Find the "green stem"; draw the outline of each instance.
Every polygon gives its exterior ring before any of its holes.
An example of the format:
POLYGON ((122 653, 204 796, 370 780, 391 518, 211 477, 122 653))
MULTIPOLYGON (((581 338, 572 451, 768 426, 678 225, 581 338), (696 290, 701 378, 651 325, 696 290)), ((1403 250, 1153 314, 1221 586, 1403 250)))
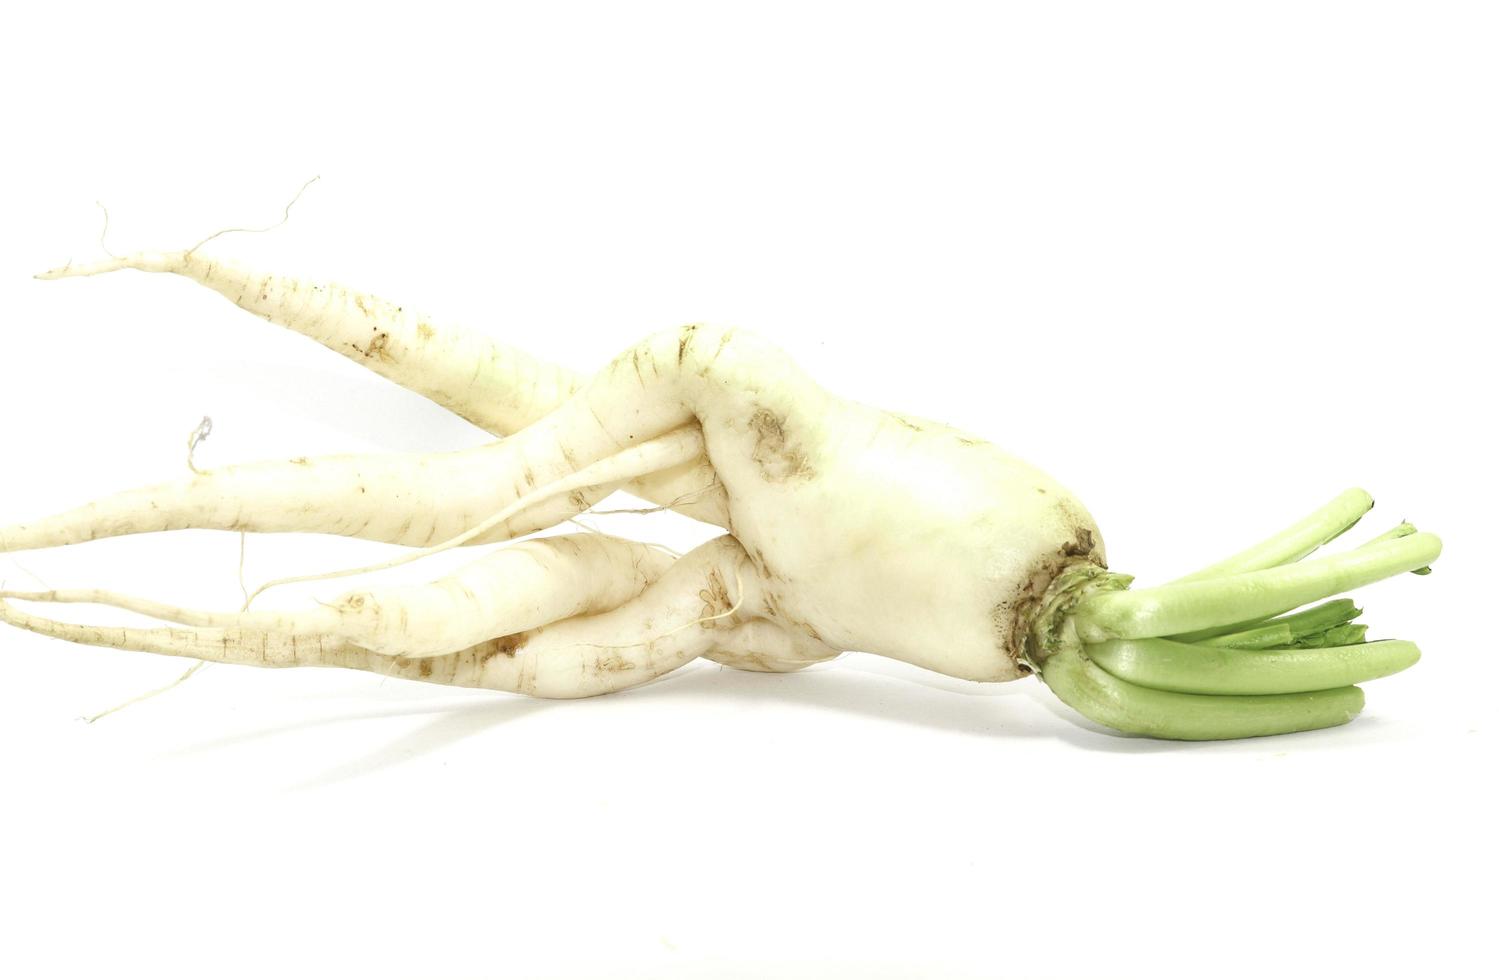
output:
POLYGON ((1403 522, 1388 531, 1370 540, 1366 545, 1373 544, 1386 540, 1390 540, 1408 536, 1417 533, 1416 527, 1408 522, 1403 522))
POLYGON ((1427 532, 1382 541, 1335 556, 1288 565, 1135 591, 1098 593, 1081 600, 1072 614, 1079 635, 1084 642, 1169 636, 1273 616, 1320 599, 1430 564, 1440 554, 1441 540, 1427 532))
MULTIPOLYGON (((1411 524, 1406 521, 1377 538, 1373 541, 1378 541, 1406 536, 1417 533, 1417 529, 1411 524)), ((1412 574, 1421 575, 1429 575, 1432 570, 1429 566, 1412 570, 1412 574)))
POLYGON ((1286 624, 1290 629, 1295 639, 1320 633, 1349 623, 1363 613, 1353 600, 1344 598, 1327 602, 1295 613, 1280 617, 1271 621, 1286 624))
POLYGON ((1309 649, 1240 650, 1179 643, 1162 639, 1108 641, 1083 647, 1087 658, 1118 679, 1149 688, 1201 694, 1242 695, 1279 694, 1331 689, 1368 681, 1404 670, 1419 660, 1419 652, 1414 643, 1396 640, 1309 649))
POLYGON ((1351 528, 1373 505, 1373 499, 1365 490, 1355 488, 1347 491, 1306 517, 1258 544, 1236 555, 1168 583, 1172 585, 1269 568, 1299 560, 1351 528))
POLYGON ((1284 623, 1272 621, 1251 628, 1219 636, 1207 638, 1201 641, 1203 646, 1251 650, 1288 646, 1293 642, 1294 636, 1290 628, 1284 623))
POLYGON ((1344 625, 1363 613, 1352 600, 1340 598, 1300 612, 1271 619, 1171 636, 1168 638, 1184 643, 1201 643, 1217 646, 1233 646, 1241 648, 1267 648, 1273 646, 1287 646, 1296 641, 1344 625), (1240 638, 1257 639, 1263 631, 1270 631, 1285 637, 1282 641, 1255 647, 1246 642, 1237 642, 1240 638))
POLYGON ((1363 706, 1363 692, 1355 686, 1293 694, 1226 696, 1175 693, 1148 688, 1120 680, 1090 661, 1077 646, 1069 646, 1046 658, 1041 669, 1043 680, 1066 703, 1097 723, 1128 733, 1175 739, 1198 740, 1242 738, 1324 728, 1346 723, 1356 716, 1363 706))
POLYGON ((1294 641, 1294 646, 1307 649, 1346 646, 1363 643, 1368 627, 1361 624, 1343 624, 1319 633, 1301 637, 1294 641))

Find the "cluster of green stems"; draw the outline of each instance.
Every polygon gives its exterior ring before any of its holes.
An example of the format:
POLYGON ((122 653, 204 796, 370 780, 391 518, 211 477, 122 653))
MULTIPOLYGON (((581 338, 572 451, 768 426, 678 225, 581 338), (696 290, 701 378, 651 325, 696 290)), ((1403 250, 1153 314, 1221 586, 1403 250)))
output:
POLYGON ((1031 632, 1026 654, 1044 680, 1064 702, 1094 721, 1123 732, 1173 739, 1228 739, 1318 729, 1348 722, 1362 710, 1364 693, 1354 685, 1404 670, 1420 658, 1415 644, 1399 640, 1365 641, 1366 627, 1353 622, 1362 613, 1350 599, 1321 600, 1404 572, 1426 573, 1441 551, 1440 539, 1404 523, 1357 548, 1327 557, 1302 560, 1353 526, 1374 504, 1367 492, 1351 489, 1304 519, 1240 554, 1167 584, 1147 589, 1128 589, 1130 578, 1083 566, 1057 578, 1031 632))

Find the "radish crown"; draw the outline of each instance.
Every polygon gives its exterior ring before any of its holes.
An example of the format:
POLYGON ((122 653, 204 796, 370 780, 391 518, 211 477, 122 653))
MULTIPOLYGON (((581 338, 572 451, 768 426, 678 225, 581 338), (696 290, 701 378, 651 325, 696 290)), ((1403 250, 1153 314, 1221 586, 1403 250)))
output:
POLYGON ((1415 644, 1396 640, 1364 642, 1366 627, 1352 622, 1363 612, 1346 598, 1294 611, 1331 596, 1405 572, 1425 574, 1442 549, 1438 538, 1404 523, 1356 549, 1307 562, 1300 560, 1355 525, 1374 503, 1367 493, 1355 488, 1300 521, 1240 554, 1162 586, 1130 591, 1130 578, 1080 564, 1057 577, 1032 621, 1026 655, 1032 667, 1064 702, 1096 722, 1124 732, 1176 739, 1226 739, 1316 729, 1348 722, 1363 708, 1363 693, 1353 685, 1404 670, 1420 657, 1415 644))

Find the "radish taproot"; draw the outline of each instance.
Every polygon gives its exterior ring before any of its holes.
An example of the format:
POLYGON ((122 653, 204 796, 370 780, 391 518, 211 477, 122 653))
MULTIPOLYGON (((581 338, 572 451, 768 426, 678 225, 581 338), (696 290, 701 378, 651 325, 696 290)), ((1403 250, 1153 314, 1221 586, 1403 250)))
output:
POLYGON ((574 518, 619 488, 727 531, 678 560, 631 541, 574 535, 515 542, 431 585, 363 589, 300 612, 210 612, 96 590, 0 591, 0 621, 75 642, 239 664, 349 667, 438 682, 567 699, 634 687, 701 657, 749 670, 792 671, 858 649, 972 681, 1005 681, 1035 673, 1077 712, 1114 730, 1167 738, 1222 739, 1317 729, 1350 721, 1363 706, 1358 683, 1405 669, 1419 654, 1407 641, 1365 642, 1351 601, 1301 607, 1402 572, 1424 572, 1441 551, 1439 539, 1407 525, 1340 555, 1302 560, 1353 526, 1373 504, 1367 493, 1353 489, 1262 543, 1180 580, 1143 590, 1107 568, 1102 535, 1085 508, 1051 478, 980 439, 946 426, 850 402, 823 390, 772 346, 743 331, 694 325, 650 336, 587 380, 501 344, 350 289, 253 272, 193 251, 140 254, 42 274, 53 279, 129 269, 180 274, 437 402, 502 438, 469 451, 441 454, 346 456, 231 466, 111 497, 37 522, 0 528, 0 551, 50 547, 117 535, 188 527, 353 535, 422 549, 381 567, 458 545, 507 542, 574 518), (115 606, 177 625, 153 628, 82 626, 25 613, 13 603, 81 602, 115 606))

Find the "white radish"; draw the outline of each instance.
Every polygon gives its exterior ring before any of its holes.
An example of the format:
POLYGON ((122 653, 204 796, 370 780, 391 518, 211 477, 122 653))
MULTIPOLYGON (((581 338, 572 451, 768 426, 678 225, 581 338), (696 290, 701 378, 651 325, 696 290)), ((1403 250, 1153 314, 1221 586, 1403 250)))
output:
POLYGON ((464 454, 319 460, 298 477, 286 464, 231 468, 125 495, 29 525, 0 528, 0 549, 44 547, 114 534, 179 527, 327 531, 427 547, 367 572, 461 544, 507 539, 570 518, 615 486, 624 486, 730 531, 668 566, 659 554, 596 541, 556 567, 525 566, 514 546, 435 584, 410 590, 366 590, 306 612, 207 612, 86 589, 0 595, 0 620, 75 641, 240 663, 344 666, 550 697, 582 697, 643 683, 700 657, 752 670, 791 671, 851 649, 880 654, 971 681, 1004 681, 1037 672, 1072 707, 1113 729, 1172 738, 1227 738, 1316 728, 1348 721, 1363 704, 1357 683, 1403 669, 1417 658, 1413 644, 1365 643, 1350 603, 1296 608, 1403 571, 1425 572, 1441 542, 1406 525, 1351 553, 1299 561, 1355 523, 1373 501, 1356 490, 1249 550, 1169 585, 1131 592, 1128 577, 1107 572, 1102 535, 1084 507, 1051 478, 972 435, 841 399, 818 386, 773 347, 744 332, 695 325, 658 334, 626 351, 586 383, 516 352, 349 290, 248 273, 192 252, 135 256, 49 274, 52 278, 129 268, 182 273, 509 437, 464 454), (191 626, 184 630, 114 630, 57 623, 15 609, 9 601, 108 603, 191 626))

